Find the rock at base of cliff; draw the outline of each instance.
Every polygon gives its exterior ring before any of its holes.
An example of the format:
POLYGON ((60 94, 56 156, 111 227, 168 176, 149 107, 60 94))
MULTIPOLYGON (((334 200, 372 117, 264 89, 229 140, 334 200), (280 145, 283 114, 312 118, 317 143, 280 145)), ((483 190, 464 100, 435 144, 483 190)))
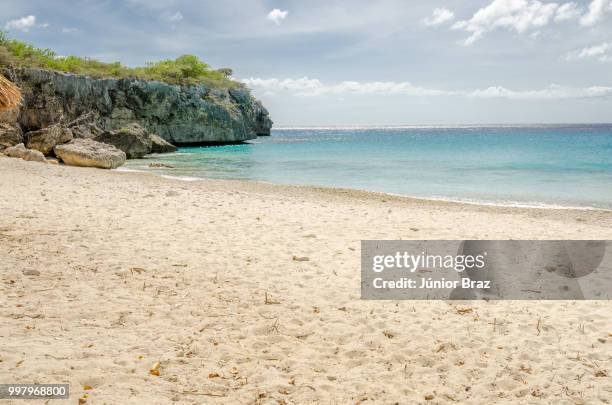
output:
POLYGON ((95 138, 96 141, 115 146, 117 148, 123 151, 129 159, 144 157, 146 154, 151 153, 152 143, 150 135, 143 127, 136 123, 132 123, 117 130, 105 132, 95 138))
POLYGON ((169 153, 177 151, 177 147, 166 141, 159 136, 155 134, 150 134, 150 136, 152 143, 151 153, 169 153))
POLYGON ((6 148, 3 152, 5 155, 14 158, 21 158, 26 155, 24 154, 28 151, 23 143, 19 143, 19 144, 6 148))
POLYGON ((23 137, 21 129, 17 126, 15 126, 5 123, 0 123, 0 150, 22 143, 23 143, 23 137))
POLYGON ((37 150, 41 152, 45 155, 49 155, 55 146, 68 142, 73 139, 72 131, 57 124, 36 131, 32 131, 25 134, 25 144, 27 148, 37 150))
POLYGON ((37 150, 27 150, 25 154, 22 158, 24 160, 29 161, 33 161, 38 162, 47 163, 47 161, 43 153, 37 150))
POLYGON ((35 150, 31 150, 26 148, 22 142, 20 144, 4 149, 4 154, 10 157, 16 158, 20 158, 27 161, 46 162, 45 156, 39 151, 35 150))
POLYGON ((69 143, 56 146, 54 149, 55 154, 67 165, 102 168, 107 169, 113 169, 123 165, 126 159, 126 154, 121 150, 111 145, 99 142, 89 139, 74 139, 69 143))
POLYGON ((12 126, 17 126, 19 118, 21 112, 21 108, 20 107, 16 107, 11 109, 0 110, 0 123, 3 123, 8 124, 12 126))
POLYGON ((72 121, 65 126, 72 131, 74 138, 83 138, 94 139, 98 136, 102 135, 105 132, 97 125, 98 117, 94 112, 89 112, 72 121))

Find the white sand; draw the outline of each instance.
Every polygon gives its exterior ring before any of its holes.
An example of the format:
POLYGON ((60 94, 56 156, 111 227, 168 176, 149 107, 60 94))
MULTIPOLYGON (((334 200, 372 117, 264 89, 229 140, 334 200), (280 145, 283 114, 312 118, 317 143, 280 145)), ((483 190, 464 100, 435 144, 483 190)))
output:
POLYGON ((71 383, 71 401, 50 401, 49 404, 74 403, 85 394, 87 404, 238 403, 517 403, 610 403, 612 393, 612 303, 604 301, 517 302, 368 302, 359 300, 360 239, 462 239, 467 238, 612 239, 612 213, 595 211, 516 209, 421 201, 350 191, 278 186, 247 182, 206 180, 187 183, 143 174, 48 165, 0 157, 0 382, 71 383), (151 375, 148 369, 160 361, 159 376, 151 375), (293 261, 293 256, 308 256, 310 261, 293 261), (38 270, 40 275, 26 276, 24 270, 38 270))

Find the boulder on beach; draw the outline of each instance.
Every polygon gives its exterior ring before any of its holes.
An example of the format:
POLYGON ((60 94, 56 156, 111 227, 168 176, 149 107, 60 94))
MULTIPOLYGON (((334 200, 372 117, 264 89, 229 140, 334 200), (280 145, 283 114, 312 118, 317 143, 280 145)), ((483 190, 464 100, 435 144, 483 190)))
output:
POLYGON ((21 143, 14 146, 6 148, 4 151, 4 154, 10 157, 16 158, 20 158, 24 160, 31 161, 46 162, 45 156, 39 151, 35 150, 31 150, 26 148, 23 143, 21 143))
POLYGON ((26 149, 26 151, 22 159, 28 161, 34 161, 38 162, 47 163, 47 161, 43 153, 37 150, 31 149, 26 149))
POLYGON ((18 144, 7 148, 2 152, 6 155, 10 157, 17 158, 21 158, 26 155, 27 150, 22 142, 18 144))
POLYGON ((23 143, 23 137, 21 129, 17 126, 14 126, 7 123, 0 123, 0 150, 22 143, 23 143))
POLYGON ((166 141, 158 135, 154 134, 150 134, 150 136, 152 143, 151 153, 169 153, 177 151, 177 147, 166 141))
POLYGON ((55 146, 61 144, 68 142, 73 139, 72 132, 68 129, 57 124, 35 131, 27 132, 24 137, 25 139, 25 144, 27 148, 37 150, 41 152, 45 155, 49 155, 55 146))
POLYGON ((152 141, 150 135, 143 127, 136 123, 131 123, 117 130, 111 131, 107 131, 100 135, 95 137, 96 141, 112 145, 124 152, 129 159, 144 157, 146 154, 151 153, 152 147, 152 141))
POLYGON ((67 165, 102 168, 107 169, 114 169, 124 164, 126 157, 126 153, 112 145, 99 142, 89 139, 74 139, 66 144, 59 145, 54 148, 55 155, 61 159, 67 165))

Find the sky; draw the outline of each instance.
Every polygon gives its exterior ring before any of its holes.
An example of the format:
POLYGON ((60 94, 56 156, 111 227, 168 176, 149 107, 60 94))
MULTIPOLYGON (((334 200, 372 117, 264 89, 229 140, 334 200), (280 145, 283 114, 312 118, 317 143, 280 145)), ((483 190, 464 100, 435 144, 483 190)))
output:
POLYGON ((535 0, 472 0, 468 1, 352 0, 269 1, 265 0, 125 0, 2 0, 0 27, 12 37, 67 55, 87 56, 109 62, 116 61, 132 66, 194 53, 215 68, 232 67, 235 79, 245 82, 268 109, 276 126, 313 125, 420 125, 612 122, 612 0, 557 1, 535 0))

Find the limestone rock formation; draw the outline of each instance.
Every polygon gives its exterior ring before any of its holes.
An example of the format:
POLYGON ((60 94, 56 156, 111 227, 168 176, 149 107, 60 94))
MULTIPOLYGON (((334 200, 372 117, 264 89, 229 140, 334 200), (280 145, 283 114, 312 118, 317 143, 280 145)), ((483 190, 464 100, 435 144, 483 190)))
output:
POLYGON ((9 124, 0 122, 0 150, 22 143, 23 143, 23 137, 22 132, 20 128, 9 124))
POLYGON ((106 131, 95 138, 96 141, 112 145, 124 152, 128 159, 141 158, 152 151, 152 141, 150 135, 143 127, 136 123, 131 123, 119 129, 112 131, 106 131))
POLYGON ((19 144, 6 148, 3 153, 9 157, 18 158, 29 161, 34 161, 47 163, 45 157, 40 151, 36 150, 27 149, 22 142, 19 144))
POLYGON ((19 117, 19 123, 24 131, 33 131, 61 122, 70 122, 89 112, 94 112, 98 117, 98 124, 102 130, 109 131, 115 130, 136 121, 149 132, 157 134, 167 141, 176 145, 237 142, 253 139, 258 135, 269 135, 272 123, 265 108, 246 89, 237 85, 231 89, 216 88, 205 84, 181 86, 159 82, 134 79, 99 79, 38 69, 16 69, 3 71, 8 78, 19 86, 24 96, 24 101, 19 117))
POLYGON ((74 139, 70 142, 62 145, 57 145, 54 149, 55 155, 61 159, 66 165, 93 167, 108 169, 113 169, 122 165, 126 159, 126 154, 122 151, 111 145, 102 143, 89 139, 74 139))
POLYGON ((22 159, 28 161, 34 161, 38 162, 47 163, 47 161, 43 153, 37 150, 31 149, 27 149, 22 159))
POLYGON ((177 147, 166 141, 159 136, 155 134, 150 134, 150 138, 152 142, 151 153, 169 153, 177 151, 177 147))
POLYGON ((56 145, 65 143, 70 141, 73 137, 71 130, 56 124, 36 131, 27 132, 25 135, 25 144, 27 148, 37 150, 41 152, 45 155, 49 155, 56 145))
POLYGON ((0 108, 0 123, 4 123, 8 124, 12 126, 17 126, 21 110, 19 106, 14 108, 2 110, 0 108))
POLYGON ((257 136, 269 136, 273 122, 269 117, 269 113, 268 112, 259 100, 255 100, 248 91, 239 88, 237 89, 231 89, 228 91, 231 98, 237 102, 248 121, 252 124, 253 130, 257 136))
POLYGON ((19 143, 19 144, 6 148, 3 152, 5 155, 10 157, 17 158, 23 158, 25 155, 27 151, 24 144, 23 143, 19 143))
POLYGON ((74 120, 65 125, 66 127, 72 131, 74 138, 86 138, 93 139, 98 136, 100 136, 104 132, 97 124, 98 117, 93 111, 82 115, 74 120))

